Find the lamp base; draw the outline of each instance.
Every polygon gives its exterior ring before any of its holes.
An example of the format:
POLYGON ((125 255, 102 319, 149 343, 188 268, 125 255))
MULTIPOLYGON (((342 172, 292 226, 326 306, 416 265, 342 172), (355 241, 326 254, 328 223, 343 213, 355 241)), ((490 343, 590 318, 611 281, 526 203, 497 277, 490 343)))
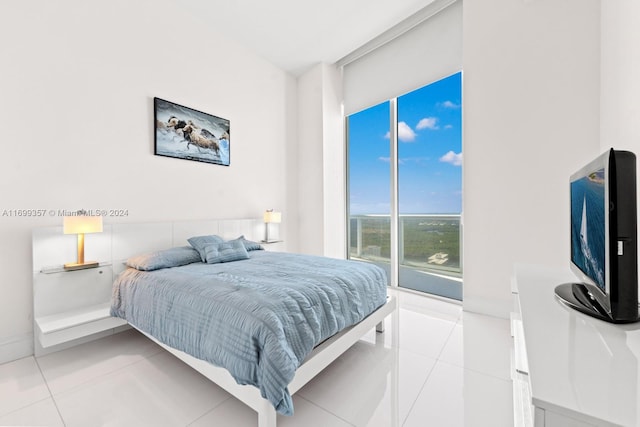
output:
POLYGON ((70 263, 64 264, 64 270, 78 270, 91 268, 95 268, 99 266, 99 262, 97 261, 88 261, 90 262, 78 263, 70 263))

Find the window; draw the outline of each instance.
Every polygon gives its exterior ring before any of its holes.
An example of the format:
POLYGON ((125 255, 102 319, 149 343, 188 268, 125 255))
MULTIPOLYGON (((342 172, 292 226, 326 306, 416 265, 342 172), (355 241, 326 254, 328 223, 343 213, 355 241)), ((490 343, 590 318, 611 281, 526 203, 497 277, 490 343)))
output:
POLYGON ((378 264, 390 274, 390 251, 391 247, 390 226, 391 205, 390 200, 390 147, 388 137, 390 125, 390 102, 385 102, 348 117, 349 181, 350 214, 349 221, 349 256, 369 260, 378 264))
POLYGON ((349 258, 366 260, 384 266, 390 275, 397 271, 398 285, 404 287, 458 299, 462 299, 461 221, 462 206, 462 143, 461 72, 402 96, 347 117, 349 161, 349 258), (391 118, 397 137, 391 140, 391 118), (397 220, 397 232, 393 233, 392 223, 397 220), (397 200, 397 206, 392 206, 391 200, 397 200), (393 257, 393 246, 398 248, 393 257))

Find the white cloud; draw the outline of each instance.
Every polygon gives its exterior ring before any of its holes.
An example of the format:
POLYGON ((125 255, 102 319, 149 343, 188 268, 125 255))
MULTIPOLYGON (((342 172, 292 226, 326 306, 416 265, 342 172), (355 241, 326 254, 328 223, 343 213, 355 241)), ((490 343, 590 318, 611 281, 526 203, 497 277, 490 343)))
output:
POLYGON ((455 166, 461 166, 462 164, 462 153, 457 154, 452 151, 450 151, 438 159, 442 162, 449 163, 455 166))
POLYGON ((420 120, 416 127, 417 130, 427 129, 436 130, 440 128, 437 125, 438 118, 434 117, 428 117, 420 120))
POLYGON ((412 142, 415 140, 416 134, 411 128, 409 125, 408 125, 403 121, 398 123, 398 139, 403 142, 412 142))
POLYGON ((451 101, 447 100, 439 104, 440 106, 444 108, 455 109, 460 108, 460 104, 457 104, 451 101))
POLYGON ((406 163, 410 163, 421 164, 431 159, 428 157, 423 156, 421 157, 406 157, 399 159, 399 163, 403 164, 406 163))
POLYGON ((446 124, 444 128, 447 129, 452 129, 453 127, 452 125, 448 124, 447 126, 446 124))
MULTIPOLYGON (((378 160, 386 163, 390 163, 390 157, 382 157, 382 156, 378 158, 378 160)), ((398 162, 398 164, 403 164, 405 163, 405 159, 399 159, 398 162)))

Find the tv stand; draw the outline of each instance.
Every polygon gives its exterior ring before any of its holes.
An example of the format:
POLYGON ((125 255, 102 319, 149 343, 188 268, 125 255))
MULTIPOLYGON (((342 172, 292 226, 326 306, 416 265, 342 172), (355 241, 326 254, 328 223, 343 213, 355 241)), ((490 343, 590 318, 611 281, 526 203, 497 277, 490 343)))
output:
POLYGON ((512 333, 514 337, 512 376, 514 383, 514 417, 517 425, 541 427, 574 427, 611 426, 640 427, 640 323, 616 324, 606 322, 569 307, 556 296, 555 290, 558 283, 568 282, 566 287, 574 298, 590 298, 581 293, 580 286, 574 287, 572 281, 575 277, 569 270, 530 265, 517 265, 512 283, 515 310, 512 314, 512 333))
POLYGON ((583 283, 565 283, 555 287, 555 294, 562 302, 574 309, 586 314, 608 322, 612 322, 605 309, 590 293, 587 288, 583 283))

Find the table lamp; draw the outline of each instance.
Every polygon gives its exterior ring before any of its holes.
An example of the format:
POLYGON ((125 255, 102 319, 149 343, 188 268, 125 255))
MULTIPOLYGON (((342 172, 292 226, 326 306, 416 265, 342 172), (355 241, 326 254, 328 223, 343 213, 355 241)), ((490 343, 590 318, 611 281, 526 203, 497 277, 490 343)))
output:
POLYGON ((270 240, 269 235, 269 228, 271 223, 281 223, 281 212, 274 212, 272 208, 271 210, 267 210, 264 214, 265 230, 265 237, 264 242, 271 242, 275 240, 270 240))
POLYGON ((84 234, 89 233, 103 232, 102 216, 94 216, 79 215, 75 216, 65 216, 63 219, 63 234, 77 234, 77 262, 64 264, 64 270, 76 270, 97 267, 99 263, 96 261, 91 261, 85 262, 84 257, 84 234))

